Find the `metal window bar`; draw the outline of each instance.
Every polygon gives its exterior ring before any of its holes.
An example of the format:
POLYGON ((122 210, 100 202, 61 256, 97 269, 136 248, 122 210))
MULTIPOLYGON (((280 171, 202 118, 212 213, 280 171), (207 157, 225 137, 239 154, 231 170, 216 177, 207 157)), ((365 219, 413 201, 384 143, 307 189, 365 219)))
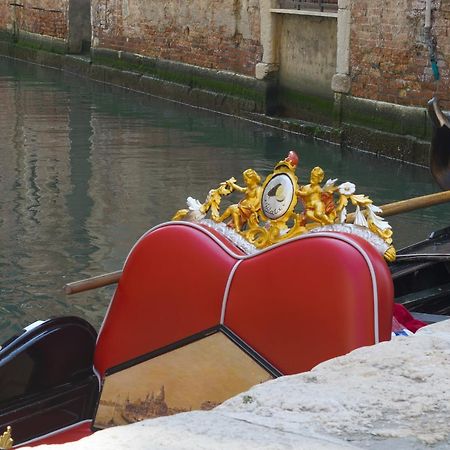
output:
POLYGON ((280 9, 286 9, 309 10, 324 12, 325 11, 332 12, 336 12, 338 8, 338 0, 280 0, 280 9))

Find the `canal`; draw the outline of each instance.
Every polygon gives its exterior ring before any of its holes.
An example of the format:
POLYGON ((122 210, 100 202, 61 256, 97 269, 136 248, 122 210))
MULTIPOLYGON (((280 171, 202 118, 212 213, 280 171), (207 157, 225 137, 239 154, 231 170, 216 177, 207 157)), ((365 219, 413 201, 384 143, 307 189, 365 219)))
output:
MULTIPOLYGON (((298 174, 301 182, 306 183, 312 166, 321 165, 327 178, 355 182, 358 192, 369 194, 377 205, 438 191, 427 170, 305 138, 265 126, 82 79, 57 71, 0 57, 0 342, 33 321, 59 315, 78 315, 99 326, 112 293, 112 287, 68 297, 63 294, 62 286, 67 282, 120 269, 131 246, 149 228, 172 217, 175 211, 185 206, 185 198, 190 195, 203 201, 209 189, 232 175, 242 183, 242 171, 251 166, 264 176, 293 148, 300 156, 298 174)), ((450 224, 450 205, 443 205, 390 218, 398 248, 425 237, 433 230, 450 224)))

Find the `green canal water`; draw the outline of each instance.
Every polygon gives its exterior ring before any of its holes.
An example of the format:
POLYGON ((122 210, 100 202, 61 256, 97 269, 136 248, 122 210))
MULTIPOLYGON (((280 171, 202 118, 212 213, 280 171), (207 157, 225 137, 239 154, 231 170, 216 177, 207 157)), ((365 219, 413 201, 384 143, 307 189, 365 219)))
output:
MULTIPOLYGON (((264 126, 74 77, 51 69, 0 58, 0 342, 33 321, 59 315, 76 315, 86 318, 97 328, 100 324, 114 288, 107 288, 67 297, 61 287, 68 282, 120 269, 132 245, 149 228, 172 217, 175 211, 185 206, 186 197, 190 195, 203 201, 209 189, 233 175, 242 183, 242 172, 250 166, 265 176, 292 148, 300 155, 298 174, 301 182, 306 183, 312 166, 321 165, 327 177, 356 183, 358 192, 369 194, 378 205, 439 190, 427 170, 312 140, 264 126)), ((450 224, 450 205, 444 205, 391 218, 398 248, 426 237, 433 230, 450 224)))

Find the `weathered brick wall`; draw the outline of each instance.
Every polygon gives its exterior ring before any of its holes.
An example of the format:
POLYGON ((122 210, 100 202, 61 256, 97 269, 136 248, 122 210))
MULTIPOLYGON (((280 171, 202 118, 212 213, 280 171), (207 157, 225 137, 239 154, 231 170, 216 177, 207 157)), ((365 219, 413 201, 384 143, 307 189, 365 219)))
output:
POLYGON ((254 75, 255 64, 261 61, 259 0, 92 0, 93 25, 93 46, 126 51, 210 68, 228 70, 243 74, 254 75))
POLYGON ((450 43, 448 38, 450 11, 450 0, 432 0, 432 33, 437 39, 438 62, 441 79, 440 83, 435 82, 431 67, 429 50, 426 44, 424 29, 425 13, 425 0, 385 0, 381 1, 365 0, 351 0, 352 19, 350 47, 350 60, 351 92, 353 96, 406 105, 424 106, 429 98, 438 90, 441 96, 448 99, 450 43))
POLYGON ((67 21, 68 0, 24 0, 18 1, 0 0, 0 29, 12 29, 14 24, 17 29, 33 33, 59 38, 66 39, 68 30, 67 21))
POLYGON ((7 31, 11 32, 12 30, 11 8, 9 5, 11 2, 7 0, 0 0, 0 32, 3 31, 7 31))
POLYGON ((436 38, 437 48, 438 64, 441 77, 438 87, 438 96, 444 100, 443 104, 448 110, 450 107, 450 41, 449 37, 450 33, 450 0, 440 0, 437 10, 433 12, 434 22, 432 22, 433 26, 433 33, 436 38))

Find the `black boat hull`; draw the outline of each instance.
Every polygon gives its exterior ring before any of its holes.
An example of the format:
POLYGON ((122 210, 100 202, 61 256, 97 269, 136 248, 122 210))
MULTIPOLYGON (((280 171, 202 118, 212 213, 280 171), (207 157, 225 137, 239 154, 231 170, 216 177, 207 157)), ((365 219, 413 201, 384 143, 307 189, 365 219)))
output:
POLYGON ((19 444, 40 435, 44 435, 92 417, 99 390, 98 380, 93 371, 93 356, 97 334, 90 324, 78 317, 62 317, 48 320, 29 327, 21 334, 4 343, 0 351, 0 431, 10 425, 14 432, 14 443, 19 444))

